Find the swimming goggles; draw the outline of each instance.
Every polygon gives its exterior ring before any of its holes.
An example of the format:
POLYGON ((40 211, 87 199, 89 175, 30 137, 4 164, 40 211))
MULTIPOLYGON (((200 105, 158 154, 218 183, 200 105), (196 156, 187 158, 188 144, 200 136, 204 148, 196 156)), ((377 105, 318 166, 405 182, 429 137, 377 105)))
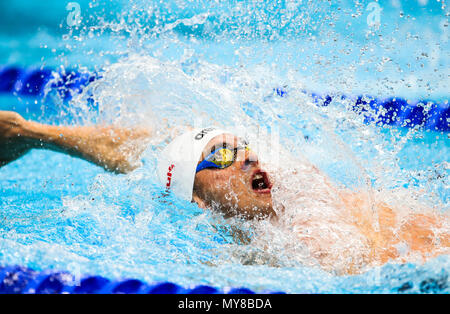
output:
POLYGON ((250 150, 246 141, 241 141, 237 147, 230 147, 228 143, 224 143, 221 147, 217 148, 213 151, 199 163, 195 171, 198 172, 206 168, 214 168, 223 169, 228 167, 232 165, 236 159, 238 150, 244 149, 246 151, 250 150))

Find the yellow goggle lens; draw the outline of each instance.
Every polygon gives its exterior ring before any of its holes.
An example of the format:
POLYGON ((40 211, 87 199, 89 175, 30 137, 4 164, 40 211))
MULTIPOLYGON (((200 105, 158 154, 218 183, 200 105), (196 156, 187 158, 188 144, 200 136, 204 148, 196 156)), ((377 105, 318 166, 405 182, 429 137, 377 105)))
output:
POLYGON ((215 153, 214 156, 213 160, 209 160, 219 166, 229 166, 234 160, 234 151, 231 150, 226 148, 222 148, 215 153))

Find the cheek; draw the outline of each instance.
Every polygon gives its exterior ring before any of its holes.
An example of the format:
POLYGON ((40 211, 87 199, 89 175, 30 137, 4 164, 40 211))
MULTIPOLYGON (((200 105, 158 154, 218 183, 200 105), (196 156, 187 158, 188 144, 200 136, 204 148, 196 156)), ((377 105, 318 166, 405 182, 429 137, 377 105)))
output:
POLYGON ((233 176, 225 175, 227 174, 221 174, 223 175, 218 175, 216 176, 213 188, 218 194, 218 196, 223 196, 231 193, 236 192, 235 184, 234 183, 233 176))
POLYGON ((200 184, 198 185, 204 193, 208 198, 217 201, 222 201, 225 195, 233 189, 233 185, 230 181, 230 175, 223 171, 209 171, 204 173, 198 178, 200 184))
POLYGON ((199 185, 204 192, 204 194, 208 199, 223 203, 229 203, 230 201, 234 204, 238 202, 245 202, 249 195, 246 195, 248 191, 245 179, 241 171, 232 167, 226 169, 205 171, 199 175, 198 179, 200 184, 199 185))
POLYGON ((242 195, 243 190, 242 187, 242 181, 237 174, 232 171, 217 172, 212 177, 210 188, 214 196, 215 200, 227 203, 230 201, 234 204, 242 195))
POLYGON ((236 171, 229 171, 229 172, 226 177, 227 178, 223 178, 223 185, 224 183, 228 190, 228 192, 232 192, 239 195, 244 194, 248 191, 247 190, 245 178, 240 172, 236 171))

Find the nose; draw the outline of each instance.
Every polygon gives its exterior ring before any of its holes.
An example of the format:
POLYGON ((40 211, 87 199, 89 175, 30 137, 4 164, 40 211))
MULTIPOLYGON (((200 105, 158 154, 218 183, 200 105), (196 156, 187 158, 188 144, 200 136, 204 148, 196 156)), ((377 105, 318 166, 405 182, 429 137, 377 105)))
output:
POLYGON ((255 167, 258 166, 259 162, 257 154, 251 150, 245 150, 241 156, 241 159, 238 158, 239 161, 240 159, 240 165, 242 170, 247 170, 251 168, 251 167, 255 167))

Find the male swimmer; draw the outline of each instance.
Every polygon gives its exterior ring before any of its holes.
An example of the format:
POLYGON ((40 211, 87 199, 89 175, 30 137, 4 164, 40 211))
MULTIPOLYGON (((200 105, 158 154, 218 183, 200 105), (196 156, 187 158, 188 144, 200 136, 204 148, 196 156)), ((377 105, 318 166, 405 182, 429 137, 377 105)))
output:
MULTIPOLYGON (((431 210, 413 211, 408 208, 402 211, 395 210, 386 203, 376 200, 373 210, 364 210, 370 202, 364 194, 337 189, 326 176, 313 166, 302 169, 303 186, 286 187, 286 196, 289 188, 307 210, 310 203, 319 200, 323 205, 323 212, 316 215, 305 213, 292 219, 300 242, 305 244, 324 269, 334 270, 338 260, 344 261, 342 273, 355 273, 361 271, 363 265, 381 265, 387 262, 423 261, 442 254, 450 254, 450 244, 449 215, 431 210), (309 174, 321 174, 313 179, 309 174)), ((243 140, 226 131, 214 128, 189 130, 174 138, 161 152, 158 162, 157 177, 166 192, 196 203, 201 208, 219 210, 227 217, 238 215, 248 219, 269 219, 275 226, 279 221, 279 217, 287 214, 282 201, 278 207, 274 203, 272 190, 275 175, 263 170, 256 154, 243 140)), ((141 154, 152 135, 152 131, 145 128, 130 128, 90 126, 51 126, 25 120, 16 112, 0 111, 0 167, 21 157, 31 149, 42 148, 54 150, 85 159, 113 172, 126 173, 136 169, 135 159, 141 154)), ((301 175, 297 170, 291 170, 290 175, 301 175)))

